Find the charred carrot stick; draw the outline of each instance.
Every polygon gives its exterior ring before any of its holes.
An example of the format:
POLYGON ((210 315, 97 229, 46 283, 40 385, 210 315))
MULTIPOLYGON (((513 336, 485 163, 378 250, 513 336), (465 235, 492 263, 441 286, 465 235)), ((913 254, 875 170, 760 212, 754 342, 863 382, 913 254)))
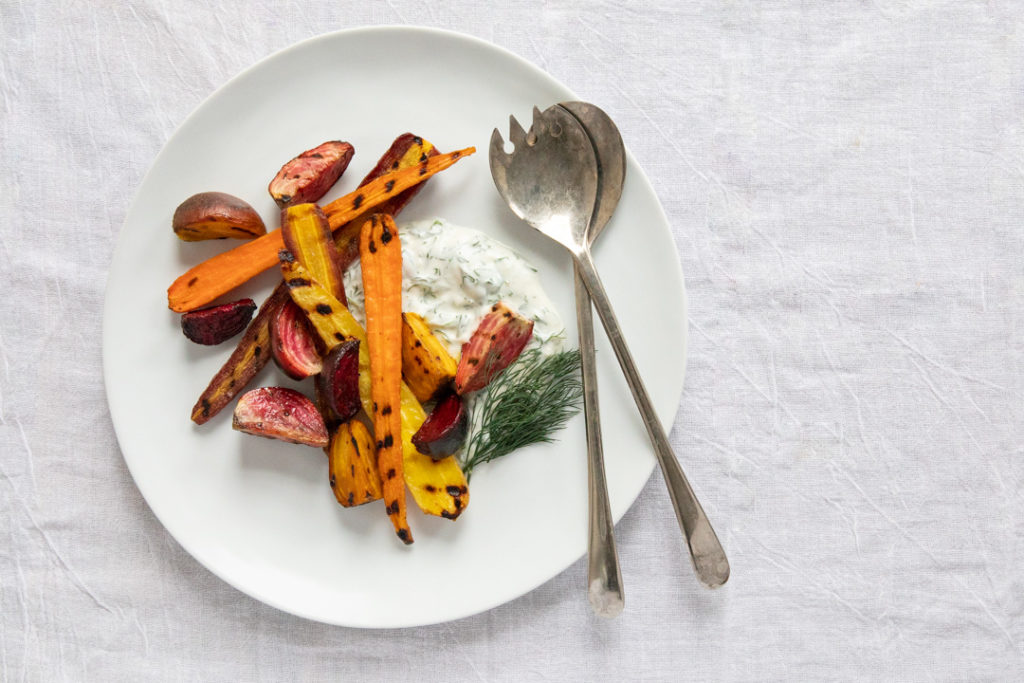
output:
MULTIPOLYGON (((235 350, 200 397, 193 409, 192 418, 197 424, 202 424, 214 416, 236 396, 268 361, 270 357, 266 352, 270 335, 270 321, 277 310, 290 296, 283 282, 278 286, 250 324, 235 350), (257 346, 261 347, 261 353, 254 353, 257 346)), ((397 137, 372 170, 360 183, 361 188, 389 172, 419 165, 428 157, 436 155, 436 150, 430 142, 409 132, 397 137)), ((339 228, 335 237, 342 260, 343 269, 358 258, 359 226, 362 221, 354 220, 339 228)), ((425 185, 424 181, 388 199, 380 207, 395 216, 425 185)), ((447 512, 458 511, 445 501, 438 503, 432 500, 426 507, 447 512)), ((414 496, 426 497, 430 493, 413 487, 414 496)))
POLYGON ((344 271, 342 267, 340 252, 333 238, 327 221, 319 206, 314 203, 304 203, 290 206, 282 210, 282 220, 281 233, 285 248, 296 256, 321 284, 325 286, 341 303, 348 304, 343 281, 344 271))
MULTIPOLYGON (((177 279, 168 289, 168 307, 177 312, 185 312, 209 303, 277 263, 277 255, 283 244, 279 229, 215 256, 192 268, 177 279)), ((377 206, 397 194, 424 181, 431 176, 449 167, 462 158, 475 152, 474 147, 429 158, 416 166, 389 173, 323 207, 332 230, 336 229, 377 206)))
MULTIPOLYGON (((425 411, 409 387, 403 382, 401 389, 401 438, 403 457, 403 471, 405 482, 423 513, 454 520, 465 510, 469 502, 469 493, 466 479, 454 455, 435 462, 432 457, 419 451, 412 439, 427 418, 425 411)), ((374 415, 369 355, 367 351, 366 332, 353 316, 351 312, 318 283, 290 252, 282 251, 280 255, 280 268, 287 284, 286 293, 305 312, 326 348, 330 349, 349 339, 359 339, 359 386, 360 400, 367 415, 374 415)))
POLYGON ((365 301, 366 327, 374 408, 372 417, 377 445, 378 468, 381 475, 386 509, 398 536, 407 544, 413 540, 407 523, 401 435, 401 399, 402 257, 398 231, 392 218, 385 214, 375 214, 363 223, 360 236, 360 254, 365 301))
MULTIPOLYGON (((396 138, 375 166, 361 182, 360 187, 387 173, 420 164, 430 158, 439 154, 433 144, 411 133, 404 133, 396 138)), ((362 221, 358 218, 335 230, 335 240, 342 257, 342 268, 347 269, 359 256, 359 231, 362 221)), ((387 200, 374 209, 373 213, 386 213, 395 218, 407 204, 425 187, 425 182, 416 185, 387 200)))

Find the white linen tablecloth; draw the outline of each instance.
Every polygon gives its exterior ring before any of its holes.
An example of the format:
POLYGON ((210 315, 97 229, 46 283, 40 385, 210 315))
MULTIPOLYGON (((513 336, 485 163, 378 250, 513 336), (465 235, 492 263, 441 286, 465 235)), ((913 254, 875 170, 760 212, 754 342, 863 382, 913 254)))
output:
POLYGON ((4 288, 0 309, 0 679, 14 681, 623 680, 1021 680, 1024 676, 1024 354, 1024 5, 1008 0, 809 2, 543 2, 472 3, 459 0, 355 2, 3 2, 0 6, 0 256, 4 288), (185 553, 154 518, 125 469, 106 407, 99 350, 106 271, 129 201, 159 149, 190 111, 230 77, 266 55, 317 33, 381 22, 453 28, 495 42, 536 63, 614 117, 668 212, 689 289, 691 338, 685 395, 670 436, 733 562, 732 580, 716 593, 699 588, 692 575, 659 473, 616 529, 628 599, 625 613, 609 623, 592 617, 585 597, 583 561, 512 604, 452 624, 398 631, 362 631, 315 624, 269 608, 221 582, 185 553))

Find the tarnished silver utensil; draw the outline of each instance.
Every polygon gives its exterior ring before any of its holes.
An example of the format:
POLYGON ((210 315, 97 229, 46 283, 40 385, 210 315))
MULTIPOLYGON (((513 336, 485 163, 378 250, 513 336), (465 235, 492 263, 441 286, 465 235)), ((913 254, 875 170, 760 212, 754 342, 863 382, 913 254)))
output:
MULTIPOLYGON (((614 526, 609 503, 600 424, 593 316, 591 299, 578 272, 575 276, 575 294, 584 401, 588 462, 588 598, 595 613, 606 618, 617 616, 624 608, 624 592, 614 536, 614 526)), ((598 167, 598 186, 595 205, 587 234, 587 242, 592 245, 610 219, 620 199, 625 177, 625 151, 621 136, 611 118, 601 109, 590 103, 575 101, 560 103, 583 127, 593 146, 598 167)))
POLYGON ((729 565, 720 543, 673 452, 631 355, 591 256, 587 236, 598 187, 598 167, 593 145, 582 126, 566 109, 554 105, 543 113, 535 108, 533 125, 528 135, 514 118, 510 118, 510 137, 516 148, 511 154, 505 153, 503 137, 496 128, 492 135, 489 158, 492 177, 499 192, 516 215, 569 250, 597 310, 642 417, 667 484, 677 519, 684 533, 697 576, 705 586, 716 587, 725 584, 729 575, 729 565))

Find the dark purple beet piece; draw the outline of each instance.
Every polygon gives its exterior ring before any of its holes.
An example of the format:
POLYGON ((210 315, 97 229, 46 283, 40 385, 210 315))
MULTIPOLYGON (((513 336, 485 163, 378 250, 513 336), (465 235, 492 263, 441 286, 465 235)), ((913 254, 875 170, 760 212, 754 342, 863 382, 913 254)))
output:
POLYGON ((252 299, 246 298, 235 302, 207 307, 184 313, 181 317, 182 332, 193 342, 204 345, 217 345, 236 335, 246 328, 257 306, 252 299))
POLYGON ((429 455, 437 461, 454 454, 462 445, 468 432, 468 416, 464 402, 458 394, 450 393, 439 400, 430 414, 411 440, 419 452, 429 455))
POLYGON ((347 421, 356 415, 361 407, 359 388, 359 340, 351 339, 336 345, 323 359, 323 367, 316 379, 318 392, 324 407, 332 413, 339 421, 347 421))

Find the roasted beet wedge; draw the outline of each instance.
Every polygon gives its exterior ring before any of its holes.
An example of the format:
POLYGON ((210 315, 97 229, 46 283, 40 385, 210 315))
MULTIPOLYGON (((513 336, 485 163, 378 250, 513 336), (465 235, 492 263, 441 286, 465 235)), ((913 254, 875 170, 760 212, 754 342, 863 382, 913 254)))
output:
POLYGON ((354 147, 347 142, 335 141, 328 141, 295 157, 284 165, 269 185, 268 189, 275 202, 282 208, 290 205, 317 201, 324 196, 346 169, 354 153, 354 147))
POLYGON ((340 421, 348 421, 358 413, 361 407, 359 387, 359 366, 360 340, 352 339, 336 345, 323 359, 323 367, 316 379, 318 393, 325 409, 340 421))
POLYGON ((304 395, 292 389, 280 387, 265 387, 250 391, 240 397, 235 408, 232 427, 236 430, 258 436, 321 448, 328 446, 329 438, 324 421, 313 402, 304 395))
POLYGON ((520 354, 532 335, 534 322, 523 317, 513 311, 501 301, 493 306, 477 327, 469 341, 463 346, 455 378, 455 386, 457 393, 464 394, 484 388, 494 378, 504 371, 520 354))
POLYGON ((464 402, 460 396, 451 392, 439 400, 430 414, 412 438, 412 442, 419 452, 430 456, 435 460, 440 460, 455 453, 464 443, 468 429, 468 416, 464 402))
POLYGON ((293 379, 300 380, 319 373, 322 367, 322 361, 317 346, 317 339, 305 314, 294 302, 288 300, 271 320, 270 328, 271 350, 275 362, 282 371, 293 379))
POLYGON ((251 239, 266 234, 265 225, 260 216, 250 204, 235 196, 220 192, 203 192, 190 197, 177 207, 172 219, 172 227, 176 235, 184 241, 195 241, 230 238, 251 239))
POLYGON ((217 345, 236 335, 246 328, 256 308, 254 301, 248 298, 225 304, 212 306, 185 313, 181 317, 182 332, 193 342, 204 345, 217 345))

